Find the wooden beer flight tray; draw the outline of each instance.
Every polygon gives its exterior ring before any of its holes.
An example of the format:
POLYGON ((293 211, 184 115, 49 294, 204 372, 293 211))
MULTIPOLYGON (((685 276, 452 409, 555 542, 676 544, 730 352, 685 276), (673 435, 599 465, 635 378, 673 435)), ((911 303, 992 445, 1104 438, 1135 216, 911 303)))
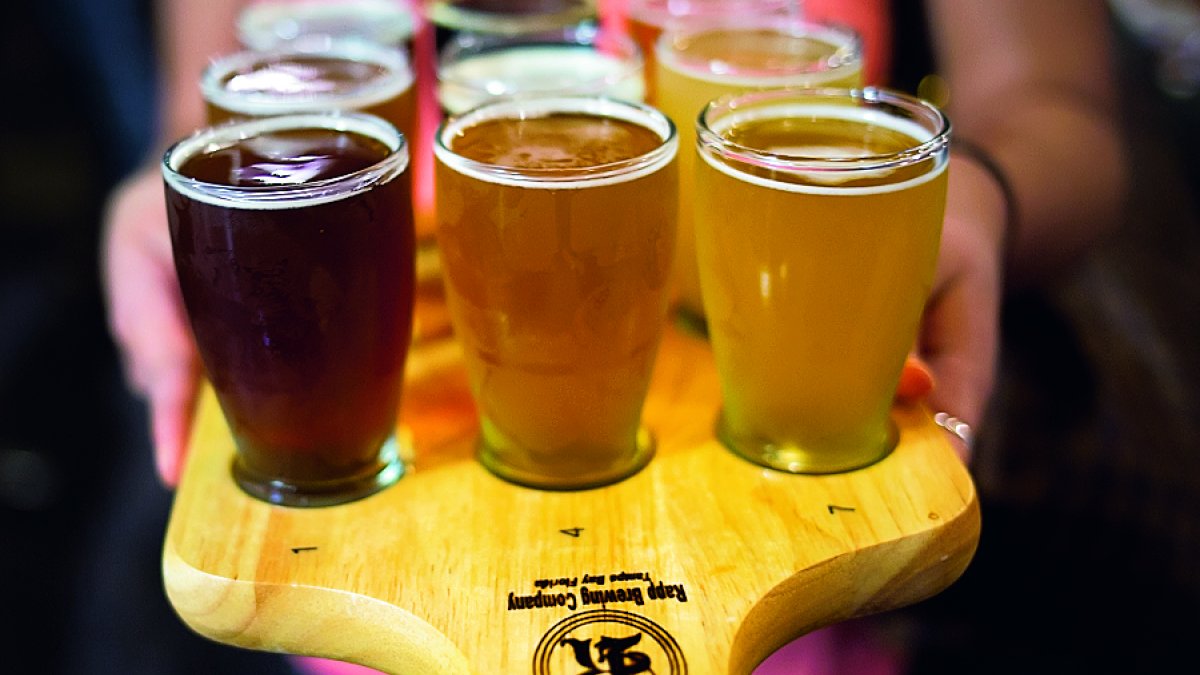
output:
POLYGON ((245 496, 229 478, 233 444, 211 391, 205 390, 165 540, 163 572, 170 601, 190 628, 215 640, 254 649, 336 658, 394 673, 750 673, 760 661, 795 637, 824 625, 913 603, 943 590, 964 571, 978 544, 980 517, 974 485, 942 431, 923 408, 896 408, 901 443, 889 457, 863 470, 828 476, 793 476, 751 465, 722 448, 711 435, 720 395, 708 343, 672 325, 665 334, 643 418, 657 438, 657 454, 646 469, 619 484, 583 492, 546 492, 514 486, 491 475, 474 460, 475 414, 456 342, 448 338, 415 346, 410 359, 400 429, 411 444, 408 475, 383 492, 351 504, 317 509, 278 508, 245 496))

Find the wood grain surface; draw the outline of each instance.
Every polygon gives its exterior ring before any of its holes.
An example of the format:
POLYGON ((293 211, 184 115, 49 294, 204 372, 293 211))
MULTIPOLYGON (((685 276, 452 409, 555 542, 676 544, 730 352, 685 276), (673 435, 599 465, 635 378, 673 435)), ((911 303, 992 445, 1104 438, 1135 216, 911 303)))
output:
POLYGON ((168 595, 180 617, 197 632, 219 641, 256 649, 338 658, 394 673, 538 673, 624 672, 744 674, 784 643, 820 626, 916 602, 944 589, 964 571, 978 543, 980 519, 974 486, 943 432, 922 408, 898 408, 893 412, 902 434, 898 448, 882 461, 859 471, 825 476, 794 476, 754 466, 726 451, 711 436, 720 396, 711 354, 704 340, 672 325, 664 338, 643 419, 657 439, 657 455, 646 469, 617 485, 579 492, 546 492, 514 486, 490 474, 474 460, 476 419, 457 345, 450 337, 419 343, 410 359, 400 425, 407 447, 408 474, 394 486, 358 502, 316 510, 276 507, 245 496, 229 478, 233 444, 211 391, 205 391, 166 537, 162 567, 168 595))

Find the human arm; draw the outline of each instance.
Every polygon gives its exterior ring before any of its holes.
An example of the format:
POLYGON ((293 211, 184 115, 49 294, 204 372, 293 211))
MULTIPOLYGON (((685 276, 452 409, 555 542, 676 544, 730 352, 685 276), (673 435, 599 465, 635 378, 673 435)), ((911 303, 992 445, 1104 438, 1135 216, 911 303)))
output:
POLYGON ((927 308, 918 350, 933 370, 937 383, 929 404, 974 424, 982 421, 993 386, 998 344, 1000 302, 1006 289, 1034 286, 1065 270, 1118 223, 1127 182, 1127 171, 1115 106, 1115 87, 1108 42, 1109 29, 1105 4, 1099 0, 929 0, 928 11, 940 71, 950 90, 947 109, 960 145, 970 145, 970 152, 953 151, 942 249, 934 289, 927 308))
POLYGON ((142 167, 118 186, 109 197, 104 217, 101 268, 110 328, 124 362, 126 378, 131 388, 146 399, 149 407, 156 464, 161 479, 171 487, 177 483, 185 452, 200 370, 199 360, 185 315, 172 260, 160 166, 160 152, 165 145, 204 124, 204 109, 197 82, 210 57, 236 48, 232 27, 239 4, 236 0, 211 0, 202 4, 189 0, 166 0, 157 5, 161 75, 160 102, 161 133, 157 145, 142 167))

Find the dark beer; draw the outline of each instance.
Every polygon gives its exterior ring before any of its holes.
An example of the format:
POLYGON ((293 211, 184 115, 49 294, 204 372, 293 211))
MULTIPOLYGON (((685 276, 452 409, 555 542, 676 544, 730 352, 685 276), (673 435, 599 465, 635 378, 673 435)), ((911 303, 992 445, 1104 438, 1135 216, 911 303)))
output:
POLYGON ((389 440, 393 437, 411 326, 414 274, 414 241, 405 146, 396 132, 377 118, 331 115, 283 117, 211 129, 178 144, 168 155, 165 168, 168 216, 178 277, 201 357, 237 444, 236 479, 250 493, 278 503, 308 505, 343 501, 367 494, 396 478, 401 470, 389 440))

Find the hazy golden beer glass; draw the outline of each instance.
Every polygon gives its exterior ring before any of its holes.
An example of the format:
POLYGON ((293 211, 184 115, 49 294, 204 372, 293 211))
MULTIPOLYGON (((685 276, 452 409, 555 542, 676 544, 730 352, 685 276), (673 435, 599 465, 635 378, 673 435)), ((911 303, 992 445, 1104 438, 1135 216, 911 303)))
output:
POLYGON ((550 489, 586 488, 616 481, 643 467, 653 452, 652 441, 640 425, 641 411, 665 319, 677 211, 676 134, 671 121, 657 111, 637 104, 595 97, 557 97, 500 100, 447 120, 435 139, 438 233, 448 300, 455 329, 461 341, 481 424, 480 459, 492 472, 513 482, 550 489))
POLYGON ((799 16, 800 0, 628 0, 627 13, 629 33, 646 56, 646 101, 655 103, 654 52, 657 41, 666 28, 682 24, 716 24, 734 19, 772 15, 779 16, 799 16))
POLYGON ((334 41, 319 38, 298 40, 283 47, 263 52, 245 51, 227 55, 214 61, 202 75, 201 90, 206 102, 209 124, 228 120, 325 111, 354 111, 372 114, 387 120, 409 139, 413 138, 415 118, 414 74, 405 50, 357 40, 334 41))
POLYGON ((462 33, 451 39, 440 53, 438 72, 438 99, 444 114, 458 114, 497 97, 540 95, 602 95, 640 103, 644 94, 642 52, 627 35, 601 29, 593 25, 581 25, 549 32, 509 36, 462 33))
POLYGON ((236 21, 239 40, 246 48, 262 51, 276 49, 294 41, 319 36, 335 39, 358 39, 388 46, 405 48, 411 55, 413 38, 417 28, 417 18, 408 0, 258 0, 244 7, 236 21))
POLYGON ((945 203, 950 125, 941 112, 927 103, 892 92, 869 90, 779 90, 722 98, 706 108, 698 121, 695 220, 704 304, 724 397, 717 435, 727 446, 752 461, 786 471, 808 473, 836 472, 864 466, 885 456, 897 441, 889 412, 906 354, 914 343, 934 273, 945 203))
MULTIPOLYGON (((738 23, 701 24, 693 28, 683 27, 665 32, 656 46, 657 106, 673 119, 679 129, 681 147, 690 148, 695 142, 695 119, 706 103, 722 95, 749 90, 796 86, 859 87, 862 83, 861 46, 857 34, 847 28, 778 17, 754 18, 741 18, 738 23)), ((680 216, 675 278, 677 300, 686 313, 697 314, 702 312, 695 255, 691 203, 695 196, 693 185, 694 152, 681 152, 680 157, 680 216)))

